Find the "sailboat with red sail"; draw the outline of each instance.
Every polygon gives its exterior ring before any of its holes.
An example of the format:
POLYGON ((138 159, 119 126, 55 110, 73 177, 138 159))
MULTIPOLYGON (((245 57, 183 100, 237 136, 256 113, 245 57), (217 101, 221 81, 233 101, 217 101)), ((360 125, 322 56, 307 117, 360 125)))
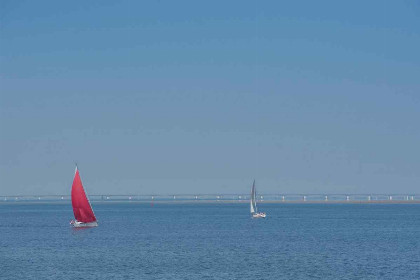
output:
POLYGON ((71 195, 72 205, 75 219, 69 223, 75 227, 93 227, 98 226, 98 224, 90 203, 88 199, 85 191, 83 187, 79 172, 77 166, 76 167, 75 174, 72 186, 71 195))

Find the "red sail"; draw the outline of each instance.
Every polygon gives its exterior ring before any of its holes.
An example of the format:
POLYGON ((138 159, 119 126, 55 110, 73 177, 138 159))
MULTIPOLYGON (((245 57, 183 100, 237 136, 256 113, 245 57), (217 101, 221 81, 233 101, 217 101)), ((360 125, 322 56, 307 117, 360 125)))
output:
POLYGON ((96 221, 96 217, 95 216, 88 200, 82 184, 78 169, 76 167, 76 171, 72 187, 71 196, 74 215, 76 220, 84 223, 88 223, 96 221))

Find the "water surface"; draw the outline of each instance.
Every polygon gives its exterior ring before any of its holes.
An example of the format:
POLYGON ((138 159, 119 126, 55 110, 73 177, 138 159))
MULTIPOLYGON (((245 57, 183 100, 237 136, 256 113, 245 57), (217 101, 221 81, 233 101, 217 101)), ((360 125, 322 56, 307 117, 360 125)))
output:
POLYGON ((87 229, 72 229, 68 223, 73 217, 70 204, 11 203, 0 203, 0 278, 9 279, 243 279, 247 278, 258 279, 420 279, 420 204, 262 204, 260 208, 268 213, 268 219, 250 219, 248 211, 249 204, 158 204, 122 203, 93 203, 100 227, 87 229))

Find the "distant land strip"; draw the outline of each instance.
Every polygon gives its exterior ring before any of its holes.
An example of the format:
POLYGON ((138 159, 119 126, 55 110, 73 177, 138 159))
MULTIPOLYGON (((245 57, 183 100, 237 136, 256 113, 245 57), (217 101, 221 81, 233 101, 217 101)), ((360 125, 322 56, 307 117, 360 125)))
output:
MULTIPOLYGON (((420 194, 259 194, 257 197, 258 202, 267 203, 420 203, 420 194)), ((147 195, 141 195, 135 194, 127 195, 105 194, 88 195, 91 202, 151 202, 177 203, 181 202, 202 203, 224 202, 229 203, 247 203, 250 198, 250 194, 197 194, 147 195)), ((23 202, 68 202, 72 199, 70 195, 0 195, 0 203, 23 202)))

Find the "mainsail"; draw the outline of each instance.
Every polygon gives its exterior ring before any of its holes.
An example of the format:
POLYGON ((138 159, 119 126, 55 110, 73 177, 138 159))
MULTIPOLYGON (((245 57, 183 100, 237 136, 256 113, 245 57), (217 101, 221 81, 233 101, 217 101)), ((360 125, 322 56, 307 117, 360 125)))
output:
POLYGON ((86 223, 95 222, 96 218, 94 214, 91 206, 83 187, 77 166, 76 169, 72 187, 71 196, 74 215, 76 220, 80 222, 86 223))
POLYGON ((255 180, 254 180, 251 192, 250 206, 250 210, 251 214, 253 214, 257 212, 256 199, 256 193, 255 184, 255 180))

